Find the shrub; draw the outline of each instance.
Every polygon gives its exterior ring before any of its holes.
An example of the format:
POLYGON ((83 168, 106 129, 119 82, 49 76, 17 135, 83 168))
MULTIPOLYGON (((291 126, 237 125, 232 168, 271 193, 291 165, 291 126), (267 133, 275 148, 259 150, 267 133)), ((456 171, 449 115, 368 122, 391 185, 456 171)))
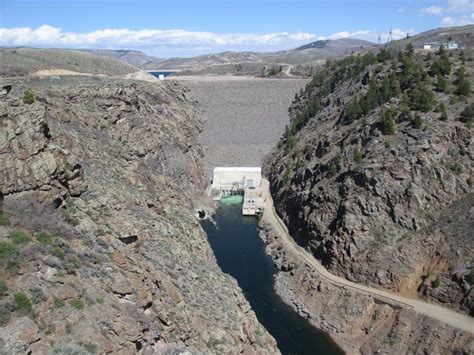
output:
POLYGON ((445 121, 449 120, 448 119, 448 117, 445 105, 443 104, 445 103, 441 103, 438 107, 438 111, 441 113, 440 120, 445 121))
POLYGON ((3 212, 0 211, 0 225, 4 226, 9 225, 9 219, 7 215, 3 212))
POLYGON ((47 234, 43 233, 38 233, 40 234, 37 234, 36 238, 41 244, 46 245, 52 245, 54 238, 51 236, 47 234))
POLYGON ((447 90, 448 84, 447 80, 441 75, 439 74, 438 73, 437 78, 435 85, 435 89, 439 92, 446 92, 447 90))
POLYGON ((32 304, 28 297, 22 292, 18 292, 14 294, 14 298, 17 309, 21 314, 27 315, 32 313, 32 304))
POLYGON ((1 297, 5 294, 8 289, 8 288, 4 282, 0 280, 0 297, 1 297))
POLYGON ((359 149, 356 148, 354 151, 353 156, 354 161, 357 163, 361 162, 363 158, 363 156, 359 149))
POLYGON ((462 166, 460 164, 456 163, 452 163, 448 165, 448 167, 454 174, 458 175, 462 174, 463 170, 462 166))
POLYGON ((65 252, 59 247, 54 247, 53 250, 53 255, 62 260, 63 260, 65 256, 65 252))
POLYGON ((466 106, 466 107, 461 113, 461 115, 460 120, 465 123, 469 124, 469 125, 474 123, 474 104, 473 104, 466 106))
POLYGON ((287 167, 285 170, 285 172, 283 178, 284 183, 286 186, 289 182, 290 178, 289 174, 290 176, 290 169, 287 167))
POLYGON ((456 72, 457 91, 455 92, 460 96, 468 96, 470 92, 471 88, 471 84, 469 80, 466 77, 466 71, 464 67, 462 65, 456 72))
POLYGON ((396 127, 394 118, 395 114, 393 110, 387 110, 382 113, 380 124, 381 122, 381 129, 383 134, 386 135, 391 135, 395 133, 395 129, 396 127))
POLYGON ((28 90, 26 92, 25 90, 23 97, 22 96, 23 103, 27 104, 31 104, 34 103, 35 99, 35 97, 32 91, 28 90))
POLYGON ((420 129, 422 127, 423 121, 420 115, 419 114, 415 114, 414 118, 411 121, 412 124, 415 128, 420 129))
POLYGON ((470 81, 466 78, 463 78, 458 81, 457 90, 457 94, 461 96, 468 96, 470 93, 471 89, 471 85, 470 81))
POLYGON ((9 242, 0 242, 0 261, 8 266, 12 266, 16 264, 17 258, 19 253, 18 252, 17 248, 13 243, 9 242))
POLYGON ((64 306, 65 304, 66 303, 62 300, 56 297, 54 297, 53 300, 53 304, 55 308, 60 308, 64 306))
POLYGON ((23 231, 21 230, 15 230, 11 232, 10 237, 11 241, 15 244, 17 245, 24 244, 28 243, 29 239, 28 235, 23 231))
POLYGON ((70 303, 72 307, 78 310, 80 310, 84 308, 84 302, 80 299, 73 299, 75 300, 71 300, 70 303))
POLYGON ((473 284, 474 286, 474 268, 472 268, 471 267, 470 272, 466 277, 467 282, 472 286, 473 284))
POLYGON ((436 279, 431 282, 432 287, 434 288, 438 288, 440 285, 440 279, 438 275, 436 278, 436 279))
POLYGON ((424 84, 420 83, 414 87, 409 93, 410 103, 410 109, 425 112, 430 111, 434 103, 434 94, 431 88, 424 84))
POLYGON ((342 156, 338 155, 331 161, 329 168, 329 171, 331 175, 332 176, 336 175, 341 169, 342 168, 341 163, 342 158, 340 157, 342 156))

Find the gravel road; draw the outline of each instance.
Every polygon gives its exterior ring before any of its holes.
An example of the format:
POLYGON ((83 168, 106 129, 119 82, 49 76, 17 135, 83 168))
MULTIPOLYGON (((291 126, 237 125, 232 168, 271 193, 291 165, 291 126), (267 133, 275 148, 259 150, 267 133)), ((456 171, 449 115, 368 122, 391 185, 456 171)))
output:
POLYGON ((205 125, 204 131, 201 135, 205 156, 206 171, 209 176, 215 166, 260 166, 263 158, 278 141, 281 136, 288 121, 288 108, 295 95, 308 81, 304 79, 262 79, 250 77, 175 77, 170 80, 179 80, 185 85, 190 88, 193 95, 199 102, 203 110, 205 125))

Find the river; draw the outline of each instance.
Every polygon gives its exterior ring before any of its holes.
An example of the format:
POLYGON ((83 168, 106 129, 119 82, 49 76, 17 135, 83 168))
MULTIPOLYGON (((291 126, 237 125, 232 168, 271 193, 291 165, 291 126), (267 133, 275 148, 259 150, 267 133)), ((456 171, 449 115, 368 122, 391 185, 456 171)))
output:
POLYGON ((241 203, 231 205, 221 205, 214 217, 217 223, 217 227, 208 221, 203 221, 203 226, 218 263, 223 272, 228 273, 236 279, 260 322, 277 341, 278 347, 283 354, 344 354, 341 350, 327 334, 311 326, 309 322, 298 315, 277 296, 273 289, 273 277, 277 271, 270 258, 264 251, 264 244, 258 234, 258 220, 253 217, 242 217, 241 212, 241 203))

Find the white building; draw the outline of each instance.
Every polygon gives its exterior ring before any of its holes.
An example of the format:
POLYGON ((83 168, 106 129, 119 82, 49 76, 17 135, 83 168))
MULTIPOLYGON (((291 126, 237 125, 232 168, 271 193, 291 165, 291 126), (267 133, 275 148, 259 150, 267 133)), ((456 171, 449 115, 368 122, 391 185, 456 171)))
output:
POLYGON ((215 167, 213 173, 212 188, 219 190, 225 194, 234 191, 243 191, 247 188, 260 187, 261 183, 261 167, 215 167))
POLYGON ((457 43, 451 43, 453 42, 446 43, 433 42, 429 43, 425 43, 423 46, 423 49, 428 50, 437 50, 442 46, 446 49, 452 50, 454 49, 458 49, 459 47, 457 43))

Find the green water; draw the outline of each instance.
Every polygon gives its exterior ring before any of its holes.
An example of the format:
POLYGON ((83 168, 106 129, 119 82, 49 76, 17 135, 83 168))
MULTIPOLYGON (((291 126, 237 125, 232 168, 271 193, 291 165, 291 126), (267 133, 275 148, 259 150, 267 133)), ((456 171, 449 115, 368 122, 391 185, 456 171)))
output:
POLYGON ((220 203, 222 205, 229 205, 242 204, 243 202, 243 195, 231 195, 229 196, 225 196, 221 198, 220 203))

